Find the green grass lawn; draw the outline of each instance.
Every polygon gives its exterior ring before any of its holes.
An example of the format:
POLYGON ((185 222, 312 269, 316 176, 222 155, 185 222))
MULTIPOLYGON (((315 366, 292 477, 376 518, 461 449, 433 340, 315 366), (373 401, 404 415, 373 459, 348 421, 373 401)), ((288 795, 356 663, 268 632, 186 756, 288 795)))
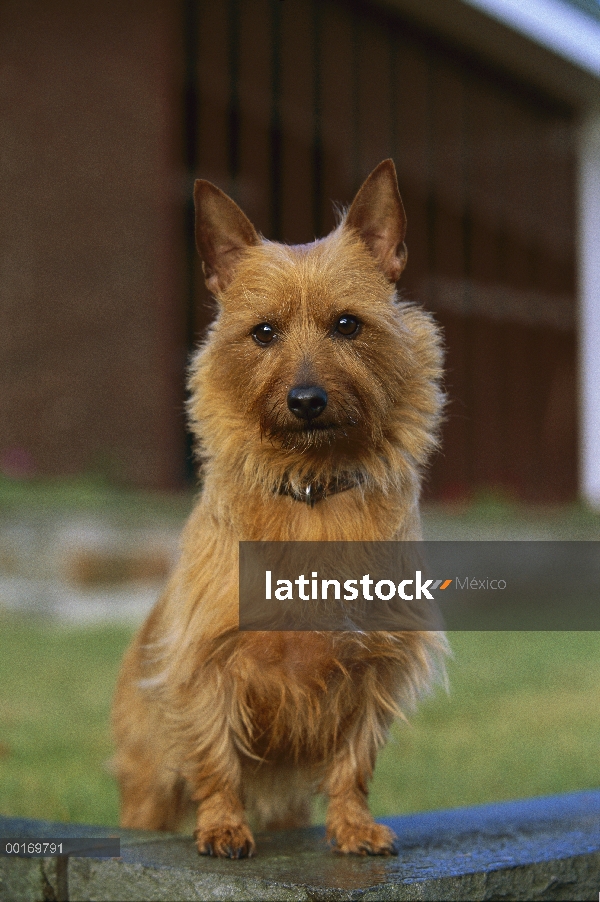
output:
MULTIPOLYGON (((455 657, 450 663, 450 695, 441 690, 423 704, 409 725, 399 724, 380 757, 372 791, 372 808, 378 816, 594 787, 600 785, 600 633, 509 633, 457 633, 450 635, 455 657)), ((109 711, 118 665, 130 634, 123 628, 66 629, 4 616, 0 621, 0 814, 113 825, 117 824, 117 790, 104 765, 110 754, 109 711)))
POLYGON ((463 632, 449 634, 455 657, 449 666, 450 693, 439 692, 425 703, 409 725, 396 725, 390 742, 380 756, 372 793, 372 808, 381 815, 564 792, 600 786, 600 632, 463 632))

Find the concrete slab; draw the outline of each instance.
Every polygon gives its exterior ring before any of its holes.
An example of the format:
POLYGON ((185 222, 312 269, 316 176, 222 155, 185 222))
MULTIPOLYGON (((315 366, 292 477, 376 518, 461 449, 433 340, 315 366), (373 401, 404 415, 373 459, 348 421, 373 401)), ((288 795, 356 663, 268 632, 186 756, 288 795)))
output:
POLYGON ((0 857, 0 902, 27 902, 58 897, 66 891, 70 900, 288 900, 340 902, 344 900, 516 900, 595 899, 600 891, 600 790, 551 797, 384 819, 400 836, 398 858, 345 858, 326 849, 323 828, 258 834, 258 856, 244 861, 216 860, 198 856, 191 837, 128 831, 97 827, 0 818, 0 837, 121 836, 121 859, 106 860, 71 858, 67 862, 66 886, 59 886, 61 871, 56 859, 12 859, 0 857))

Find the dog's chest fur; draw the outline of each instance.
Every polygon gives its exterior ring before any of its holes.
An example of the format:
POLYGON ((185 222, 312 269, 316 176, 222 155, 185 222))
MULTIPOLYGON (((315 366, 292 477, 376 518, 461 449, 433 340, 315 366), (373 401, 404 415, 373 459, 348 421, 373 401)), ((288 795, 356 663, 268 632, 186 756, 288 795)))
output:
POLYGON ((235 677, 243 686, 248 725, 247 738, 251 751, 259 756, 274 759, 291 755, 304 763, 321 764, 345 736, 345 725, 351 721, 366 670, 364 657, 357 653, 357 642, 342 641, 335 633, 261 633, 241 643, 240 652, 243 668, 235 677))

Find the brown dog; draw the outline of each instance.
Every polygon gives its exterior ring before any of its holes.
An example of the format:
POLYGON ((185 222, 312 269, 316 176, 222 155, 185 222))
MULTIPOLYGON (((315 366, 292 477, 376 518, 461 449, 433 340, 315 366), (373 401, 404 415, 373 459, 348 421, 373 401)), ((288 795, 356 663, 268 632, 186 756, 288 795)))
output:
POLYGON ((312 794, 328 794, 327 835, 338 852, 384 855, 395 852, 393 831, 374 822, 367 805, 368 783, 394 714, 401 713, 432 683, 446 647, 441 633, 238 632, 238 541, 243 540, 384 540, 421 538, 419 511, 420 472, 434 443, 441 409, 441 355, 438 333, 428 314, 398 300, 394 285, 406 263, 405 216, 391 159, 379 165, 362 186, 343 221, 328 237, 300 247, 264 241, 234 202, 208 181, 195 182, 196 238, 208 287, 217 299, 221 311, 192 367, 190 415, 203 465, 204 487, 183 535, 181 557, 166 590, 125 656, 115 699, 114 724, 124 827, 172 830, 191 801, 198 805, 196 837, 200 853, 237 858, 253 854, 255 845, 245 812, 261 827, 289 827, 309 824, 312 794))

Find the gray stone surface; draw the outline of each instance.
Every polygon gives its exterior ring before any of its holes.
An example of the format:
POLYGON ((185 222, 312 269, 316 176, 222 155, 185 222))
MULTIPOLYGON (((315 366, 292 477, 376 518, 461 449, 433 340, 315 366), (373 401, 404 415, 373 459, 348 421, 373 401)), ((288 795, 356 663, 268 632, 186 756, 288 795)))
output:
POLYGON ((596 899, 600 890, 600 790, 553 797, 385 819, 401 837, 398 858, 345 858, 326 849, 322 828, 257 835, 258 856, 246 861, 215 860, 198 856, 190 837, 0 818, 0 836, 121 836, 121 859, 107 860, 69 858, 63 879, 60 862, 52 859, 0 859, 0 902, 30 902, 43 899, 98 900, 300 900, 336 902, 340 900, 522 900, 596 899))

